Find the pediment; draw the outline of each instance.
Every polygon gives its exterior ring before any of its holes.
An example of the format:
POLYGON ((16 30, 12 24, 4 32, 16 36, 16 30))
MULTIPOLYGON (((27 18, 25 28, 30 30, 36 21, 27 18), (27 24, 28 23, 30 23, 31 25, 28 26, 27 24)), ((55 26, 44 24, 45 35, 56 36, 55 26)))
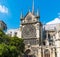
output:
POLYGON ((30 12, 25 16, 24 20, 26 24, 27 23, 38 21, 37 20, 36 18, 35 15, 30 12))
POLYGON ((29 17, 34 18, 32 17, 36 17, 30 12, 25 16, 25 20, 26 19, 29 17))

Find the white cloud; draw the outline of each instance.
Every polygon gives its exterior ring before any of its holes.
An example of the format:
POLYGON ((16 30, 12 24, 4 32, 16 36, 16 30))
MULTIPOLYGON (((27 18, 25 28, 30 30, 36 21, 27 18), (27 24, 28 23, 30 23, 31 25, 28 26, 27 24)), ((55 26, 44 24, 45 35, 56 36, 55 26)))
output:
POLYGON ((3 13, 8 13, 8 8, 3 5, 0 5, 0 12, 3 13))
POLYGON ((60 18, 55 18, 55 19, 45 24, 56 24, 60 23, 60 18))

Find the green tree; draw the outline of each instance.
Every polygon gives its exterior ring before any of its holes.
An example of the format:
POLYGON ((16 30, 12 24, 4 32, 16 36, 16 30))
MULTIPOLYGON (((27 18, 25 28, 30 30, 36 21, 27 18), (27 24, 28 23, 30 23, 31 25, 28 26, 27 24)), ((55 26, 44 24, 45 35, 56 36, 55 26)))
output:
POLYGON ((4 57, 8 56, 9 52, 8 47, 6 44, 2 43, 1 45, 0 43, 0 57, 4 57))
POLYGON ((22 55, 22 53, 24 53, 25 46, 23 42, 23 39, 19 38, 15 36, 16 37, 12 37, 10 43, 11 46, 15 46, 17 49, 19 54, 22 55))
POLYGON ((16 47, 14 46, 9 46, 9 57, 18 57, 18 51, 16 47))
POLYGON ((23 42, 24 40, 15 36, 16 37, 10 37, 6 35, 5 34, 1 29, 0 32, 0 57, 18 57, 19 54, 21 56, 24 52, 25 46, 23 42))
POLYGON ((0 29, 0 37, 1 37, 6 34, 0 29))

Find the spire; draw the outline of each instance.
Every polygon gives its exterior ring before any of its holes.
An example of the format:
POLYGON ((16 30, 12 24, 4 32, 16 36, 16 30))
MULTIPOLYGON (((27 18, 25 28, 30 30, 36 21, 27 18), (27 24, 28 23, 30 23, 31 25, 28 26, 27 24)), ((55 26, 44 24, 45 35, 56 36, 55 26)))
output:
POLYGON ((39 16, 39 11, 37 9, 37 16, 39 16))
POLYGON ((47 30, 46 37, 46 42, 45 42, 48 47, 49 44, 48 36, 48 32, 47 30))
POLYGON ((33 0, 32 9, 32 13, 34 13, 34 0, 33 0))
POLYGON ((38 9, 37 11, 37 16, 39 16, 38 9))
POLYGON ((37 8, 36 16, 39 20, 40 17, 39 14, 39 10, 37 8))
POLYGON ((24 18, 23 17, 23 15, 21 11, 20 19, 24 18))

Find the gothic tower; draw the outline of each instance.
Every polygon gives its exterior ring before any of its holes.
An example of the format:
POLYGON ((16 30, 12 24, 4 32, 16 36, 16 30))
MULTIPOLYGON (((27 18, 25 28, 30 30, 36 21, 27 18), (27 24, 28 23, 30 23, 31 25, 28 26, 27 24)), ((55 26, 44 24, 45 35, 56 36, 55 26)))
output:
POLYGON ((40 18, 38 10, 36 14, 35 15, 34 8, 34 2, 33 0, 32 12, 29 11, 24 18, 22 13, 21 16, 21 33, 22 37, 24 40, 25 46, 27 51, 27 49, 30 49, 32 52, 33 53, 36 55, 38 50, 38 46, 41 45, 41 39, 42 25, 40 21, 39 23, 39 18, 40 18))

